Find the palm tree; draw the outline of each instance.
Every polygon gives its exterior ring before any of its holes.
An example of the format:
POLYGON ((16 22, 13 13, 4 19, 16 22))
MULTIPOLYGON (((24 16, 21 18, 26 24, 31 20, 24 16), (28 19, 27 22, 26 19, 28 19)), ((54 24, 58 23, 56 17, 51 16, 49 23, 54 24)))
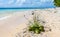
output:
POLYGON ((56 7, 60 7, 60 0, 54 0, 54 5, 56 6, 55 9, 55 14, 57 11, 56 7))
POLYGON ((54 0, 54 5, 58 7, 60 7, 60 0, 54 0))

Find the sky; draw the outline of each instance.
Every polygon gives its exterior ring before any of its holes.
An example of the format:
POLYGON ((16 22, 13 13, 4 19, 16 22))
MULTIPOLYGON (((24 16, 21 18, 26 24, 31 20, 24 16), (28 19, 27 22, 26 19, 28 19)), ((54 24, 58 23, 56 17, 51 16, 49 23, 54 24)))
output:
POLYGON ((0 8, 11 8, 24 7, 54 7, 54 5, 53 0, 0 0, 0 8))

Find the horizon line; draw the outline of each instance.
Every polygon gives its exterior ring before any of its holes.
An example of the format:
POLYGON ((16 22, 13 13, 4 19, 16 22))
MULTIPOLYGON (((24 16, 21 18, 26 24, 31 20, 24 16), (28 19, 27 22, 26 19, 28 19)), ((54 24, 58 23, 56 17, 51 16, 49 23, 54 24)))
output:
POLYGON ((54 7, 17 7, 15 8, 0 8, 1 9, 40 9, 51 8, 56 8, 54 7))

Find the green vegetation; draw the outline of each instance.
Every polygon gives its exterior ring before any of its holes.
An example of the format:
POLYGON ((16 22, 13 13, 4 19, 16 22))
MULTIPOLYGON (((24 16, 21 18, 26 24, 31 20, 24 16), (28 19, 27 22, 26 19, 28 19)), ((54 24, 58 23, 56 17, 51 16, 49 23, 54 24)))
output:
POLYGON ((60 0, 54 0, 54 5, 58 7, 60 7, 60 0))
POLYGON ((33 23, 29 26, 29 31, 33 31, 34 33, 38 34, 45 31, 44 28, 44 26, 40 24, 38 20, 38 16, 34 15, 33 19, 33 23))

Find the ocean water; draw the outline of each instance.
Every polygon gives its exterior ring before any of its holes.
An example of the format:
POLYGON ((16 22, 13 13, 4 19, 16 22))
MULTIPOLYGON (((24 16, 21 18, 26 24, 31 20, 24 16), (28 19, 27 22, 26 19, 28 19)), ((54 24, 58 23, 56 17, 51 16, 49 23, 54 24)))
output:
POLYGON ((21 11, 28 10, 26 9, 0 9, 0 17, 4 16, 8 14, 10 14, 21 11))
MULTIPOLYGON (((33 10, 35 9, 0 9, 0 20, 6 19, 6 18, 10 17, 9 14, 11 14, 21 11, 33 10)), ((45 8, 40 8, 43 9, 47 9, 45 8)), ((53 6, 52 8, 54 8, 53 6)))
POLYGON ((11 17, 9 15, 14 13, 22 11, 32 10, 34 9, 0 9, 0 20, 7 19, 5 18, 11 17))
POLYGON ((0 20, 7 19, 5 18, 11 17, 9 15, 14 13, 18 11, 22 11, 19 9, 0 9, 0 20))
POLYGON ((0 15, 3 14, 13 13, 21 11, 30 10, 34 10, 32 9, 0 9, 0 15))

